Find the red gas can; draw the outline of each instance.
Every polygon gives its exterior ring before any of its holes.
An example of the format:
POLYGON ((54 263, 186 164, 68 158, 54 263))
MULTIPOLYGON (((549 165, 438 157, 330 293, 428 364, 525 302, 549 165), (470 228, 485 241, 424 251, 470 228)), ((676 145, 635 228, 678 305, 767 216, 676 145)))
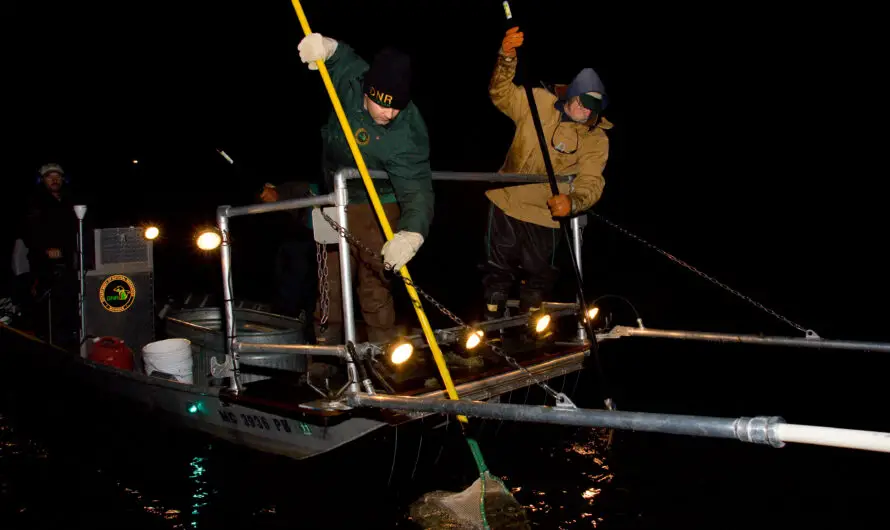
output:
POLYGON ((102 364, 125 370, 133 370, 134 364, 132 351, 126 345, 122 340, 116 337, 102 337, 98 341, 94 342, 89 356, 89 360, 102 364))

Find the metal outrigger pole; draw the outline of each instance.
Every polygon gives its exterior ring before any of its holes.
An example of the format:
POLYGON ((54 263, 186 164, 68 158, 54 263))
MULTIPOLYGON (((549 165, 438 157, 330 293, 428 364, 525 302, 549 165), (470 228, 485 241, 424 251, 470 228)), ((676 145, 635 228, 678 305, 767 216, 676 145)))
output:
POLYGON ((490 419, 587 427, 594 427, 729 439, 781 448, 788 442, 865 450, 890 453, 890 433, 789 424, 780 416, 765 416, 730 418, 652 413, 524 405, 475 401, 376 395, 353 394, 348 396, 348 402, 351 406, 420 412, 454 414, 490 419))

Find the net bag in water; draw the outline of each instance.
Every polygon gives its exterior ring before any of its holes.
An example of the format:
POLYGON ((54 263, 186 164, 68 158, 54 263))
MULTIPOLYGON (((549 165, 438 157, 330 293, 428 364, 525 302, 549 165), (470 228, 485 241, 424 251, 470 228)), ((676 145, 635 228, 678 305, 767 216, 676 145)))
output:
POLYGON ((489 529, 526 529, 530 528, 524 509, 500 480, 486 471, 468 488, 460 492, 435 491, 426 494, 412 504, 409 511, 411 518, 423 528, 466 530, 489 529))

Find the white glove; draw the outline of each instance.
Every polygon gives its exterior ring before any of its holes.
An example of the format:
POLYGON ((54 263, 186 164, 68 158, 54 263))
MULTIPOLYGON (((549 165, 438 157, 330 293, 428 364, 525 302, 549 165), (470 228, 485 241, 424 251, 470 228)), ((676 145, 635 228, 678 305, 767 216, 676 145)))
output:
POLYGON ((302 62, 307 63, 310 70, 318 70, 316 61, 321 60, 325 61, 331 57, 337 48, 337 41, 328 37, 324 37, 318 33, 313 33, 303 38, 298 45, 299 54, 302 62))
POLYGON ((381 253, 384 258, 384 264, 392 266, 392 271, 398 271, 410 261, 414 256, 423 243, 424 239, 420 234, 412 232, 400 231, 395 234, 391 240, 386 242, 383 247, 381 253))

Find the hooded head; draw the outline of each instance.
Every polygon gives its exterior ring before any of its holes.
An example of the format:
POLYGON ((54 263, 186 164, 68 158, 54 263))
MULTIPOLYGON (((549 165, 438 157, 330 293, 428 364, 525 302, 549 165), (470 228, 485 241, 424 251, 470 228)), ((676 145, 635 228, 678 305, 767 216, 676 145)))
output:
POLYGON ((600 108, 596 109, 589 109, 595 112, 605 110, 608 102, 605 87, 597 73, 591 68, 585 68, 578 73, 568 87, 566 93, 566 100, 576 96, 581 96, 582 102, 588 108, 586 104, 591 104, 600 108), (597 99, 599 103, 593 103, 591 99, 597 99))
MULTIPOLYGON (((566 107, 574 98, 578 98, 580 106, 590 111, 587 123, 592 126, 597 121, 599 116, 607 106, 608 100, 604 85, 596 72, 591 68, 585 68, 579 72, 565 90, 564 94, 555 105, 557 109, 567 114, 571 111, 575 111, 576 115, 578 110, 575 106, 566 107)), ((577 117, 573 117, 576 121, 582 121, 577 117)))

